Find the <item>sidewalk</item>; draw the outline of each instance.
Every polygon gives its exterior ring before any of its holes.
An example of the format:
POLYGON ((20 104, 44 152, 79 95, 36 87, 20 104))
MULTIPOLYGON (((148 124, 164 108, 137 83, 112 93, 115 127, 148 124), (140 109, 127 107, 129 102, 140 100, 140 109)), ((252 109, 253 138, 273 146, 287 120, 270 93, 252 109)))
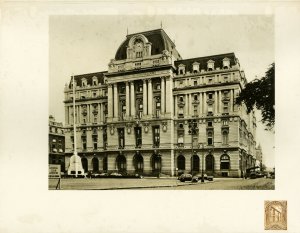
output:
MULTIPOLYGON (((64 190, 107 190, 128 189, 150 188, 163 187, 172 187, 192 185, 201 184, 201 182, 196 183, 188 182, 181 182, 175 177, 168 177, 160 178, 150 177, 146 177, 141 179, 118 179, 114 178, 112 179, 108 178, 104 179, 99 178, 89 179, 61 179, 61 189, 64 190)), ((49 189, 54 190, 58 180, 49 180, 49 186, 48 184, 49 189)), ((212 183, 206 180, 205 183, 212 183)))

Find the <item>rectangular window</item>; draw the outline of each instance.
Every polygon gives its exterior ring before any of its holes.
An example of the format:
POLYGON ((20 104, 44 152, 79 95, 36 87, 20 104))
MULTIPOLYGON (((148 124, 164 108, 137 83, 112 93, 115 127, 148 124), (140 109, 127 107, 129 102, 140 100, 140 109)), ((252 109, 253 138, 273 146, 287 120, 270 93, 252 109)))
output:
POLYGON ((119 144, 119 148, 124 148, 125 146, 124 130, 124 128, 119 128, 118 130, 119 144))
POLYGON ((135 130, 136 145, 137 148, 140 148, 142 145, 142 131, 141 127, 136 127, 135 130))
POLYGON ((161 89, 161 84, 159 83, 156 84, 156 89, 159 90, 161 89))
POLYGON ((184 135, 180 134, 178 136, 178 144, 183 144, 184 143, 183 140, 183 136, 184 135))
POLYGON ((208 127, 212 127, 213 126, 213 122, 211 121, 207 121, 207 125, 208 127))
POLYGON ((93 144, 94 150, 97 150, 97 143, 98 137, 94 136, 93 139, 93 144))
POLYGON ((105 125, 103 128, 103 148, 106 149, 107 145, 107 129, 105 125))
POLYGON ((213 94, 211 93, 208 94, 208 99, 212 99, 213 98, 213 94))
POLYGON ((211 132, 208 132, 207 137, 207 141, 208 145, 213 145, 213 132, 209 131, 211 132))
POLYGON ((183 118, 184 116, 183 107, 179 107, 178 112, 178 116, 179 118, 183 118))
POLYGON ((87 149, 86 140, 87 139, 83 139, 82 142, 82 146, 83 150, 86 150, 87 149))
POLYGON ((153 146, 155 147, 159 147, 160 141, 160 127, 158 126, 153 126, 153 146))
POLYGON ((209 114, 211 114, 209 115, 213 114, 213 105, 212 104, 208 104, 208 111, 207 109, 208 113, 209 114))
POLYGON ((197 80, 194 80, 194 86, 197 86, 198 85, 197 80))
POLYGON ((198 106, 196 104, 194 107, 194 116, 197 116, 198 114, 198 106))
POLYGON ((141 58, 142 56, 142 51, 138 51, 140 52, 136 52, 136 58, 141 58))
POLYGON ((224 113, 228 113, 228 103, 224 103, 223 106, 223 111, 224 113))
POLYGON ((119 91, 120 94, 125 94, 126 90, 125 86, 120 86, 119 91))
POLYGON ((160 102, 156 102, 156 116, 157 118, 160 117, 161 103, 160 102))

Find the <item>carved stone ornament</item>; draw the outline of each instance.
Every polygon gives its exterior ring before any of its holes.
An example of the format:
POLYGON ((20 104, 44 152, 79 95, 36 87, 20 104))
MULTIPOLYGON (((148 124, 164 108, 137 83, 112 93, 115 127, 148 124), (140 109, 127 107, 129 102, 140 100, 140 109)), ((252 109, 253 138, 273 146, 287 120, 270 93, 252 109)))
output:
POLYGON ((167 122, 162 122, 162 128, 165 133, 167 130, 167 122))
POLYGON ((114 132, 115 130, 113 125, 111 125, 109 126, 110 130, 110 134, 113 135, 114 135, 114 132))
POLYGON ((149 122, 144 122, 144 132, 147 133, 148 133, 149 129, 149 122))
POLYGON ((128 123, 129 124, 126 124, 127 129, 127 133, 130 134, 131 133, 131 129, 132 125, 128 123))

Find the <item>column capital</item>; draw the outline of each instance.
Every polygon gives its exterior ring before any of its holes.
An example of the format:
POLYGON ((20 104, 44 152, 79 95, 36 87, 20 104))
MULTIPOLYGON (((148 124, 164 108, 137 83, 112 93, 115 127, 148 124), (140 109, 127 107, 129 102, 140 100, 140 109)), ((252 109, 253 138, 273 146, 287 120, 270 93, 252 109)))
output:
POLYGON ((149 84, 150 83, 152 82, 152 79, 150 78, 147 79, 149 84))
POLYGON ((108 83, 110 84, 107 84, 109 88, 112 87, 112 83, 108 83))
POLYGON ((143 81, 143 84, 146 84, 146 79, 141 80, 143 81))

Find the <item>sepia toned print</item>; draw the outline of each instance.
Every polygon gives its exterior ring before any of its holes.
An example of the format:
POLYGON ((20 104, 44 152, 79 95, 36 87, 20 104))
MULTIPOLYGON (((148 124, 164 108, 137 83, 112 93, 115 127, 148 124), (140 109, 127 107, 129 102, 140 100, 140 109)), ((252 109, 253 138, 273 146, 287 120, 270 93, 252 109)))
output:
POLYGON ((265 230, 287 230, 287 201, 265 201, 265 230))

